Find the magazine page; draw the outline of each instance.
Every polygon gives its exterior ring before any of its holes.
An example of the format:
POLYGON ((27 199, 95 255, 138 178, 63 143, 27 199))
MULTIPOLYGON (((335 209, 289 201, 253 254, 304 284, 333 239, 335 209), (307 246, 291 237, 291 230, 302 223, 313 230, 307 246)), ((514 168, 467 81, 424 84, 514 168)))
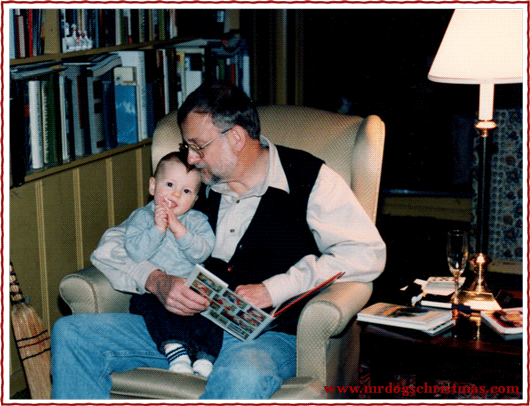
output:
POLYGON ((245 301, 239 296, 229 289, 226 283, 200 265, 196 265, 195 269, 185 282, 192 289, 210 300, 210 306, 201 314, 237 338, 243 341, 253 339, 258 336, 261 332, 273 319, 269 314, 245 301))
POLYGON ((301 304, 305 305, 308 301, 333 283, 339 278, 345 274, 345 272, 339 272, 327 280, 320 284, 314 288, 302 294, 296 296, 286 301, 276 308, 271 314, 275 317, 279 316, 290 308, 297 304, 301 304))

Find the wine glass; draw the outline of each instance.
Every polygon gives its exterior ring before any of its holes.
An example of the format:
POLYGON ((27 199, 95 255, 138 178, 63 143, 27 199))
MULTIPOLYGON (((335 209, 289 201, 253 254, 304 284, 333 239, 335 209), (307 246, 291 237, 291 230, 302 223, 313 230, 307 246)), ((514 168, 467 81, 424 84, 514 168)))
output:
POLYGON ((463 272, 467 263, 468 255, 468 237, 467 232, 459 230, 452 230, 447 233, 447 242, 446 246, 447 250, 447 259, 450 270, 454 278, 455 290, 452 299, 453 309, 457 309, 458 301, 459 279, 463 272))

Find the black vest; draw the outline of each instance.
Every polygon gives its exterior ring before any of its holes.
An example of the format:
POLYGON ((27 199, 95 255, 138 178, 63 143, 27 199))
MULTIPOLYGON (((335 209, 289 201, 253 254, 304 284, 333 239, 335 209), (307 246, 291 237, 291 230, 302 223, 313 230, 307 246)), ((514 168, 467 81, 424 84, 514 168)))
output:
MULTIPOLYGON (((316 180, 323 161, 303 151, 277 146, 278 154, 289 185, 290 193, 270 187, 262 197, 251 223, 238 244, 234 254, 228 263, 212 257, 205 262, 205 267, 228 283, 231 290, 242 284, 256 284, 276 274, 284 273, 306 255, 320 255, 312 234, 307 224, 307 209, 309 197, 316 180)), ((202 195, 195 207, 206 214, 214 232, 216 228, 221 195, 210 190, 208 198, 202 195)), ((287 331, 294 333, 292 326, 287 331)), ((286 328, 279 329, 287 332, 286 328)))

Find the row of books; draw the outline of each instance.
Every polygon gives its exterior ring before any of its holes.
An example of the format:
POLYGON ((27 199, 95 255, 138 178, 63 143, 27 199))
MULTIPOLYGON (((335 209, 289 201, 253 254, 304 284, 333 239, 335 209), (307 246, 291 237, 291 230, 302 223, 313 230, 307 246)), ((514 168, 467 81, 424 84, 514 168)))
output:
POLYGON ((209 9, 197 10, 175 9, 118 9, 106 8, 104 9, 10 9, 10 58, 15 59, 48 54, 63 53, 135 43, 168 40, 178 37, 202 35, 207 36, 219 36, 231 29, 228 14, 232 11, 223 9, 217 10, 209 9))
POLYGON ((139 50, 125 50, 57 61, 11 67, 11 105, 10 109, 11 169, 13 186, 22 185, 25 176, 29 173, 115 148, 121 145, 135 143, 151 137, 157 121, 170 112, 176 110, 185 98, 206 79, 214 78, 228 80, 250 93, 249 65, 246 41, 237 37, 230 41, 206 40, 200 39, 157 49, 139 50))

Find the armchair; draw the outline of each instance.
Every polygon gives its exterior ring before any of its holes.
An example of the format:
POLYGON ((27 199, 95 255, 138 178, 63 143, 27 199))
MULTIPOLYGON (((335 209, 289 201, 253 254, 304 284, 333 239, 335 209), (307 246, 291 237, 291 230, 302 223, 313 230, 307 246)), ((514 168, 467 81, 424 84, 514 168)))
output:
MULTIPOLYGON (((263 135, 276 144, 305 150, 323 159, 345 179, 372 220, 376 217, 385 133, 385 125, 378 116, 362 117, 341 115, 309 108, 289 106, 268 106, 259 108, 263 135)), ((359 329, 354 320, 354 316, 368 301, 372 292, 372 283, 341 282, 333 285, 315 297, 305 306, 299 321, 297 333, 297 376, 286 381, 271 399, 305 400, 327 398, 333 396, 325 391, 324 385, 358 385, 359 341, 359 329)), ((111 374, 113 384, 111 394, 112 398, 131 399, 197 399, 204 390, 206 381, 202 378, 177 374, 164 370, 149 368, 139 368, 135 370, 111 374)), ((103 312, 127 312, 130 295, 115 291, 103 274, 92 266, 64 277, 60 284, 60 294, 74 313, 103 312)), ((176 122, 176 114, 172 113, 160 121, 154 134, 152 148, 153 167, 163 155, 172 150, 178 149, 181 139, 176 122)))

